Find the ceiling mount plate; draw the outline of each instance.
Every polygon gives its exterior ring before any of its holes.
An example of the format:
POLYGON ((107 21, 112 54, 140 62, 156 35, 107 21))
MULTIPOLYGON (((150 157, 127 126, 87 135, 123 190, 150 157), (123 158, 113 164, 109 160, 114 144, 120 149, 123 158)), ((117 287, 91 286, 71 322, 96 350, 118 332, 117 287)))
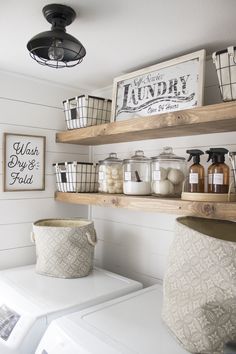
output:
POLYGON ((76 14, 74 10, 70 7, 64 5, 58 4, 48 4, 50 5, 46 5, 43 9, 43 14, 47 21, 52 24, 56 21, 54 20, 59 20, 64 22, 64 26, 67 26, 71 24, 74 20, 76 16, 76 14))

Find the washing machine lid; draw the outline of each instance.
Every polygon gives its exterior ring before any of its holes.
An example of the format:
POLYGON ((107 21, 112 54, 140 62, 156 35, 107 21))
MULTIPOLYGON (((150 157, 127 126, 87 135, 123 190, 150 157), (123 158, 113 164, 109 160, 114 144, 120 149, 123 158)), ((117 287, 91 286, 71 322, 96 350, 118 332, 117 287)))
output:
POLYGON ((35 272, 35 266, 28 266, 0 271, 0 303, 6 303, 16 311, 37 315, 43 315, 67 310, 75 308, 77 311, 102 302, 128 293, 136 290, 142 288, 142 284, 129 279, 101 269, 96 268, 86 277, 74 279, 61 279, 40 275, 35 272))
POLYGON ((161 319, 162 303, 162 288, 159 284, 151 287, 82 311, 66 316, 52 322, 45 334, 35 354, 61 354, 68 353, 72 354, 81 353, 126 354, 185 354, 187 353, 170 334, 161 319), (63 352, 63 348, 71 349, 63 352), (56 344, 56 338, 58 338, 58 343, 56 344), (77 351, 76 347, 75 343, 77 343, 77 351))

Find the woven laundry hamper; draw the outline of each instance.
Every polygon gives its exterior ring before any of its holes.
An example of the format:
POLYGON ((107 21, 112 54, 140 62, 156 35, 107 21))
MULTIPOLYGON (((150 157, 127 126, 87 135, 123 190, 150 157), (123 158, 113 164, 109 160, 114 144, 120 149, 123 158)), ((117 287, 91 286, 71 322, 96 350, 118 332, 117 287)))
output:
POLYGON ((236 222, 189 217, 182 217, 177 219, 175 237, 170 250, 168 266, 164 281, 163 311, 162 316, 170 330, 183 346, 187 350, 192 353, 223 353, 223 344, 236 339, 236 222))
POLYGON ((96 234, 93 223, 94 222, 86 219, 77 218, 75 219, 48 219, 36 221, 33 225, 32 240, 36 245, 36 253, 37 257, 36 268, 37 273, 49 276, 63 278, 77 278, 87 276, 93 267, 94 248, 96 243, 96 234))

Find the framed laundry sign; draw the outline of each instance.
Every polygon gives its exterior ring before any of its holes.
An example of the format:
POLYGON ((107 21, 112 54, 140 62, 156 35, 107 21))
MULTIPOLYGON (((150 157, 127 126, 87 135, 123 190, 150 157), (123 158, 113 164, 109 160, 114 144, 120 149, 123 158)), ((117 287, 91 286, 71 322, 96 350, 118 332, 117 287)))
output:
POLYGON ((205 50, 202 50, 189 54, 158 64, 115 78, 113 86, 112 113, 112 120, 117 121, 126 120, 126 119, 153 115, 196 107, 203 105, 204 72, 205 68, 205 50))
POLYGON ((45 190, 45 150, 46 138, 43 136, 25 135, 8 133, 4 133, 4 191, 20 191, 45 190))

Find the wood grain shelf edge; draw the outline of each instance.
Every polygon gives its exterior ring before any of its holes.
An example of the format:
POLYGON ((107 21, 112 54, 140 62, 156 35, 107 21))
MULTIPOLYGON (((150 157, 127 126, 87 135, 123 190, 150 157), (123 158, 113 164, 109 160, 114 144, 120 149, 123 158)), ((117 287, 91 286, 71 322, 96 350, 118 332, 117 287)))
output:
POLYGON ((110 123, 62 132, 56 134, 56 142, 67 143, 86 145, 93 145, 114 143, 161 138, 184 136, 188 135, 205 134, 221 132, 236 131, 236 102, 223 103, 205 106, 179 111, 146 117, 142 117, 130 119, 123 121, 110 123))
POLYGON ((217 219, 236 220, 236 202, 204 202, 184 201, 180 199, 158 198, 150 196, 130 196, 119 194, 86 193, 71 193, 55 192, 55 199, 62 202, 86 205, 97 205, 103 207, 124 208, 141 211, 148 212, 164 213, 180 215, 186 215, 217 219))

